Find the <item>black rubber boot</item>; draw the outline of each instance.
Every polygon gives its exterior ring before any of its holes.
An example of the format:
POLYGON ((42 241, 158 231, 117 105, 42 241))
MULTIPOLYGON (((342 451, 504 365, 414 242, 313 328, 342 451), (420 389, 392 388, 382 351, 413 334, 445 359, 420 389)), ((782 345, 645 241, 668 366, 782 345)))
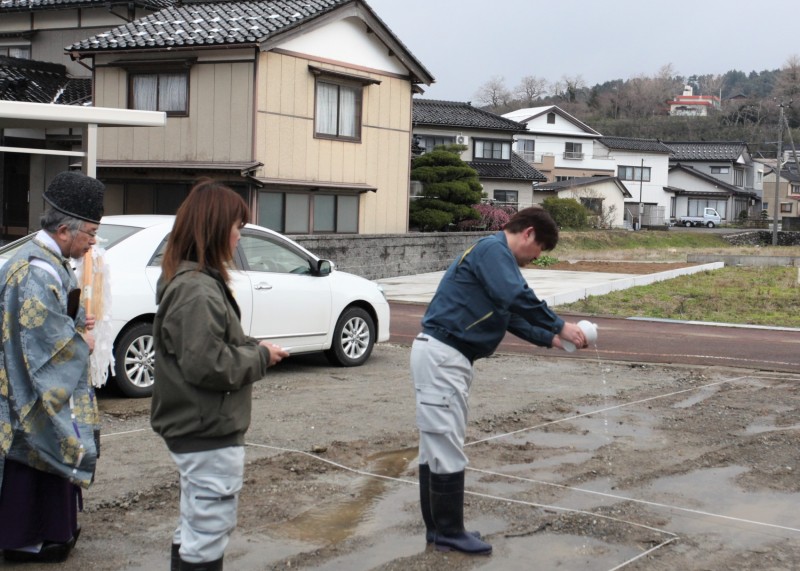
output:
POLYGON ((422 515, 426 528, 426 543, 432 543, 436 529, 431 512, 430 495, 430 467, 426 464, 419 464, 419 476, 420 503, 422 515))
POLYGON ((440 474, 430 473, 430 493, 431 513, 436 529, 434 543, 437 549, 443 551, 456 550, 467 554, 488 555, 492 553, 492 546, 464 530, 463 520, 464 486, 464 471, 451 474, 440 474))
POLYGON ((190 563, 180 560, 179 565, 179 571, 223 571, 223 558, 220 558, 214 561, 198 563, 190 563))
MULTIPOLYGON (((426 528, 426 543, 433 543, 436 529, 431 512, 430 495, 430 469, 428 464, 420 464, 418 472, 419 476, 420 500, 421 511, 426 528)), ((482 535, 477 531, 469 531, 468 533, 480 539, 482 535)))
POLYGON ((173 543, 171 546, 171 554, 170 571, 180 571, 180 556, 179 554, 180 544, 173 543))

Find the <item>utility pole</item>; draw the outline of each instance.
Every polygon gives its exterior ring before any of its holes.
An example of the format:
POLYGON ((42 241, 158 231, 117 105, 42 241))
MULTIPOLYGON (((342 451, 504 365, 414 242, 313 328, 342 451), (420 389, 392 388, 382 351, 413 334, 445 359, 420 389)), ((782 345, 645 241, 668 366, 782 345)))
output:
POLYGON ((775 192, 773 208, 773 222, 772 245, 777 247, 778 241, 778 226, 779 204, 779 194, 782 165, 782 137, 784 121, 784 106, 782 102, 779 105, 779 129, 777 145, 777 151, 775 175, 775 192))
POLYGON ((643 213, 642 191, 643 183, 643 170, 644 160, 642 157, 641 161, 640 172, 640 183, 639 206, 639 230, 641 230, 643 213))

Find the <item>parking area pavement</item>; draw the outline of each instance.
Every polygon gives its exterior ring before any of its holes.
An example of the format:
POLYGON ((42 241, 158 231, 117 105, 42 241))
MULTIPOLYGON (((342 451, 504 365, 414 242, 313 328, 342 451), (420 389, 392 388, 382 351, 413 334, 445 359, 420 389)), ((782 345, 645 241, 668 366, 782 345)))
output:
MULTIPOLYGON (((648 284, 684 275, 720 268, 725 265, 721 262, 715 262, 649 274, 626 274, 535 269, 523 269, 522 274, 538 297, 552 306, 574 302, 590 295, 602 295, 610 292, 648 284)), ((445 271, 387 278, 376 280, 383 288, 389 301, 427 304, 433 296, 445 271)))

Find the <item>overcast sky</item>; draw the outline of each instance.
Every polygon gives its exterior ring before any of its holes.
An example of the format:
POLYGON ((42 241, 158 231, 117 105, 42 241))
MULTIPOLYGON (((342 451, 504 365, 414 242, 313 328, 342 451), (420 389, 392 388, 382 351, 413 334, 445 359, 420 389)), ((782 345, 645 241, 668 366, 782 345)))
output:
POLYGON ((800 54, 800 45, 795 41, 800 20, 800 4, 795 0, 773 0, 761 3, 743 0, 715 0, 669 3, 644 0, 560 0, 556 2, 539 0, 365 0, 437 80, 424 94, 424 98, 477 102, 476 93, 479 87, 495 76, 503 77, 506 88, 512 89, 527 75, 541 77, 552 83, 564 76, 581 76, 588 86, 616 79, 629 79, 638 75, 655 76, 663 65, 672 64, 676 75, 722 74, 732 69, 745 72, 781 69, 790 55, 800 54))

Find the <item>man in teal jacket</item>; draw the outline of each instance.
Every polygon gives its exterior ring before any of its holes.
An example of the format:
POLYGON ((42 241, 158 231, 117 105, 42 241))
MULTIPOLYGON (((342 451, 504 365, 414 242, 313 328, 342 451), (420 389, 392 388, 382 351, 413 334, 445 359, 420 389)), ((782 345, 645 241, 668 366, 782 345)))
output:
POLYGON ((563 322, 530 288, 519 270, 538 258, 542 251, 554 249, 558 239, 558 228, 548 213, 539 207, 530 207, 517 212, 500 232, 480 240, 464 252, 447 270, 422 320, 422 330, 412 345, 411 370, 416 392, 417 425, 420 433, 419 468, 421 507, 426 527, 426 538, 441 550, 456 550, 472 554, 489 554, 493 548, 475 533, 466 533, 463 522, 464 472, 468 462, 463 450, 467 423, 469 389, 472 381, 474 360, 492 355, 508 331, 536 345, 562 348, 561 339, 572 342, 578 347, 586 347, 585 335, 576 324, 563 322))

